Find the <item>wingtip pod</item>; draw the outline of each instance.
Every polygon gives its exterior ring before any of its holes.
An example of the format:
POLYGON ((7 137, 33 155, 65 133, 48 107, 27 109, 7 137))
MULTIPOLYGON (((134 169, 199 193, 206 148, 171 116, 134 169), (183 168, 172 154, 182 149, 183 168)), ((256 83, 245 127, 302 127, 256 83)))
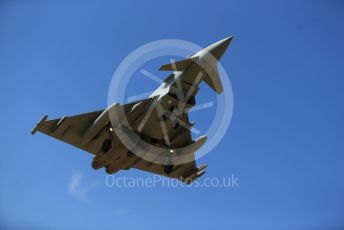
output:
POLYGON ((187 184, 190 184, 195 180, 199 178, 205 174, 206 172, 206 171, 202 169, 198 169, 190 175, 185 178, 184 177, 182 181, 187 184))
POLYGON ((204 170, 200 171, 199 170, 196 174, 196 177, 193 179, 197 179, 205 174, 207 172, 204 170))
POLYGON ((33 135, 37 132, 40 125, 45 121, 47 121, 45 120, 49 117, 47 116, 49 115, 45 114, 36 125, 32 130, 31 133, 33 135))
POLYGON ((198 167, 198 171, 200 171, 204 169, 208 166, 207 164, 203 164, 198 167))

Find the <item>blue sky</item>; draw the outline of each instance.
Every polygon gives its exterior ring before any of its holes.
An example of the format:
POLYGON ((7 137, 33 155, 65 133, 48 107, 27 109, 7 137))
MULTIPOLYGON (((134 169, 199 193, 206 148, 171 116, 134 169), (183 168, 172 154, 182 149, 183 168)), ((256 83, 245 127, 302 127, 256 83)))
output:
MULTIPOLYGON (((1 229, 142 229, 163 228, 167 230, 179 228, 217 229, 342 229, 344 225, 344 166, 343 146, 344 114, 343 102, 344 92, 344 32, 342 24, 344 20, 344 2, 339 0, 236 1, 38 1, 3 0, 0 4, 0 89, 1 106, 0 223, 1 229), (90 166, 92 156, 75 148, 41 134, 31 137, 30 130, 43 114, 48 113, 51 118, 97 110, 106 106, 108 89, 114 70, 129 53, 145 43, 160 39, 170 38, 187 40, 204 47, 231 34, 235 39, 221 61, 229 74, 234 94, 234 110, 232 123, 222 142, 209 154, 198 162, 208 164, 207 177, 227 177, 233 174, 239 177, 240 188, 164 188, 160 186, 153 188, 106 188, 104 171, 93 171, 90 166)), ((154 88, 156 84, 142 78, 137 84, 131 84, 131 92, 141 93, 154 88)), ((132 170, 120 172, 119 176, 147 177, 147 173, 132 170)), ((198 126, 208 121, 207 111, 196 120, 198 126)), ((204 88, 200 100, 214 96, 210 90, 204 88)))

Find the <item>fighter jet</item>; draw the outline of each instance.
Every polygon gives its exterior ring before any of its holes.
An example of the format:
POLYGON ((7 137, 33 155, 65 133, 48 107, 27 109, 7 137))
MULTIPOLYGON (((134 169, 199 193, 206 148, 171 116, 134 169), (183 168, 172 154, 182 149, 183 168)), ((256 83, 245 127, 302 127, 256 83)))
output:
POLYGON ((190 183, 203 175, 207 165, 196 166, 195 154, 206 141, 207 137, 202 136, 192 140, 191 130, 194 124, 189 122, 188 111, 196 105, 196 96, 201 82, 203 81, 218 94, 223 93, 223 88, 218 71, 217 64, 232 40, 231 36, 215 43, 183 60, 171 62, 160 67, 160 71, 172 71, 163 82, 148 98, 126 104, 115 103, 102 110, 71 116, 66 116, 57 119, 47 120, 47 114, 37 123, 31 133, 34 134, 38 131, 79 148, 94 155, 91 166, 95 169, 105 168, 106 173, 112 174, 122 170, 133 168, 181 180, 186 183, 190 183))

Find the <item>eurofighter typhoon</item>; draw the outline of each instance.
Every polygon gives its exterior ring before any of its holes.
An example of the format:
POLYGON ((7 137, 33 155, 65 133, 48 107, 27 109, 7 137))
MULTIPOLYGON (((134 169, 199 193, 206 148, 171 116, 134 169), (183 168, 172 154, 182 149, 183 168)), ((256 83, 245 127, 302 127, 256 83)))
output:
POLYGON ((133 168, 181 180, 186 183, 190 183, 204 174, 207 165, 196 165, 195 158, 196 151, 202 147, 206 140, 206 135, 192 140, 191 130, 194 123, 189 122, 188 112, 196 103, 195 97, 199 89, 199 85, 203 81, 218 94, 223 93, 223 88, 218 71, 217 64, 232 40, 231 36, 215 43, 183 60, 171 62, 160 67, 160 71, 173 71, 164 81, 148 98, 126 104, 115 103, 103 110, 71 116, 65 116, 59 119, 47 120, 47 114, 38 122, 32 131, 32 135, 38 131, 79 148, 94 155, 91 166, 95 169, 104 168, 109 175, 122 170, 133 168))

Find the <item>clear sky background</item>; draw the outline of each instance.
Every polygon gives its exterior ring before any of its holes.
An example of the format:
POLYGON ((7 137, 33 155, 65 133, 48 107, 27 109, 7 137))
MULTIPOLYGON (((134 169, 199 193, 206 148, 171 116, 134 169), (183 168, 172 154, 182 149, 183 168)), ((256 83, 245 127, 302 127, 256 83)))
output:
MULTIPOLYGON (((343 142, 344 116, 343 98, 344 94, 344 2, 340 0, 236 1, 38 1, 1 0, 0 5, 0 78, 1 126, 0 197, 0 229, 7 229, 166 229, 233 229, 237 230, 272 229, 344 229, 344 146, 343 142), (208 163, 207 177, 227 177, 233 174, 239 177, 240 188, 164 188, 160 186, 153 188, 109 188, 105 186, 105 171, 94 171, 90 166, 92 156, 73 147, 43 135, 31 136, 30 131, 45 112, 53 118, 96 110, 106 106, 108 89, 114 70, 131 51, 148 42, 160 39, 173 38, 187 40, 204 47, 230 35, 234 36, 233 42, 221 61, 230 76, 234 95, 234 112, 231 126, 221 143, 198 163, 208 163)), ((143 93, 156 87, 155 83, 142 78, 142 83, 132 84, 132 92, 143 93)), ((146 177, 148 173, 132 170, 120 172, 118 176, 146 177)), ((196 120, 198 126, 210 119, 206 115, 196 120)), ((212 91, 204 88, 203 99, 213 95, 212 91)))

